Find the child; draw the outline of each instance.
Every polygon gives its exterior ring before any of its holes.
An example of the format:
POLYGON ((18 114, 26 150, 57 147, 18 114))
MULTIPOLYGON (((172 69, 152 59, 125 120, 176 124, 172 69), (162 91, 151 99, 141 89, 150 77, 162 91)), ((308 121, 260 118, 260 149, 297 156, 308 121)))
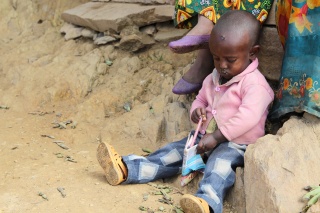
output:
MULTIPOLYGON (((265 22, 269 14, 273 4, 273 0, 174 0, 170 0, 174 2, 175 8, 173 20, 176 28, 185 29, 191 29, 188 33, 178 40, 170 42, 168 46, 174 52, 180 54, 198 50, 195 60, 190 67, 190 68, 175 85, 172 90, 173 93, 178 94, 188 94, 197 92, 201 89, 202 83, 206 76, 210 74, 214 68, 212 57, 208 47, 209 45, 210 33, 216 22, 224 13, 230 10, 244 10, 249 12, 255 16, 257 20, 259 20, 261 24, 265 22)), ((280 0, 277 2, 292 2, 290 1, 286 1, 280 0)), ((287 17, 286 13, 279 17, 287 17)), ((285 9, 281 11, 287 11, 285 9)), ((283 32, 287 32, 284 29, 283 32)))
MULTIPOLYGON (((212 31, 209 44, 215 66, 213 72, 204 80, 202 88, 191 106, 191 120, 196 124, 202 116, 204 121, 197 139, 197 153, 209 153, 203 177, 199 184, 199 188, 195 195, 186 194, 181 197, 180 204, 185 213, 207 213, 211 212, 222 213, 223 200, 227 192, 235 182, 235 168, 244 164, 244 155, 247 145, 252 144, 260 137, 264 135, 264 127, 269 105, 273 101, 274 94, 264 77, 257 68, 258 64, 257 54, 259 50, 257 42, 259 36, 260 24, 253 15, 245 11, 234 10, 226 13, 221 17, 212 31)), ((111 185, 141 183, 145 183, 159 179, 170 177, 180 173, 183 159, 183 153, 187 137, 179 141, 170 143, 146 157, 131 155, 120 157, 110 144, 100 143, 97 152, 97 158, 105 173, 107 180, 111 185)))

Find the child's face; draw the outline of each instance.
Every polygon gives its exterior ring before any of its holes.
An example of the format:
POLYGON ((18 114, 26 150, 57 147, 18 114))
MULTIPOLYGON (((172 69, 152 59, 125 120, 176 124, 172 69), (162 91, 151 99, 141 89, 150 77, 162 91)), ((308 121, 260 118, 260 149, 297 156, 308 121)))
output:
POLYGON ((222 35, 214 31, 213 31, 210 38, 210 43, 209 45, 211 53, 212 53, 215 67, 219 73, 222 77, 228 80, 242 72, 246 69, 251 62, 249 61, 255 59, 255 52, 250 44, 248 37, 244 35, 240 36, 230 35, 231 33, 222 35))

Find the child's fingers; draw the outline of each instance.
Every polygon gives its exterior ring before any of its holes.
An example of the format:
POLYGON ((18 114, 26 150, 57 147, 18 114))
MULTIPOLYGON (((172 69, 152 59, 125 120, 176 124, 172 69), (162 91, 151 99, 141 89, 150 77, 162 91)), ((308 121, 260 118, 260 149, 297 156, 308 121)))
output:
POLYGON ((200 119, 201 113, 200 108, 198 108, 194 110, 191 116, 191 118, 194 123, 198 123, 200 119))
POLYGON ((200 140, 200 141, 197 147, 197 154, 201 154, 205 152, 206 151, 206 147, 204 141, 200 140))
POLYGON ((198 123, 198 117, 194 116, 192 116, 191 119, 193 123, 198 123))
POLYGON ((215 147, 217 146, 217 142, 214 137, 213 134, 205 134, 199 142, 197 148, 197 154, 200 154, 211 150, 215 147))
POLYGON ((197 114, 200 119, 201 114, 202 116, 201 108, 197 108, 197 114))
POLYGON ((204 122, 206 119, 206 109, 204 108, 198 108, 194 110, 191 116, 191 119, 194 123, 198 123, 201 117, 202 118, 204 122))
POLYGON ((198 123, 199 119, 198 113, 197 110, 194 110, 191 116, 191 120, 195 123, 198 123))
POLYGON ((198 109, 200 110, 200 115, 198 116, 201 116, 203 120, 206 120, 206 110, 207 109, 203 108, 198 109))

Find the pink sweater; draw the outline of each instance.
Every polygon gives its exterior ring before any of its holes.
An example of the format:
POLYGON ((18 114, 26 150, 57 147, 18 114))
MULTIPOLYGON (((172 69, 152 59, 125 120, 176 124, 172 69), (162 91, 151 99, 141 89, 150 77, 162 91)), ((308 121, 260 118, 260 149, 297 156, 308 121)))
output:
POLYGON ((206 108, 207 116, 207 121, 202 126, 201 132, 204 133, 212 117, 214 117, 221 132, 228 140, 240 144, 253 144, 260 137, 264 135, 265 122, 267 117, 269 104, 273 101, 274 93, 265 78, 258 69, 258 59, 256 59, 242 72, 224 84, 220 85, 219 80, 220 76, 216 69, 204 80, 203 85, 192 105, 190 110, 190 114, 197 108, 201 107, 206 108))

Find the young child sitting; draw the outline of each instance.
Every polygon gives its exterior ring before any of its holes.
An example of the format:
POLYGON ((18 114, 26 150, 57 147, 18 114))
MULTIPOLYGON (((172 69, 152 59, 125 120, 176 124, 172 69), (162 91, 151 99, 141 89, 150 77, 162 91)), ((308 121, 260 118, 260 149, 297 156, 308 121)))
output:
MULTIPOLYGON (((235 171, 236 167, 244 166, 244 155, 247 145, 255 143, 257 139, 265 134, 264 129, 269 105, 273 100, 274 94, 265 78, 258 69, 258 63, 257 54, 259 50, 258 40, 260 28, 260 24, 253 15, 245 11, 234 10, 226 13, 219 19, 211 34, 209 44, 215 66, 213 72, 204 80, 202 88, 191 106, 191 119, 195 124, 203 117, 203 123, 196 141, 197 147, 197 153, 209 153, 203 177, 199 184, 199 188, 195 195, 186 194, 181 197, 180 204, 185 213, 207 213, 211 212, 222 213, 223 200, 227 192, 235 182, 235 171)), ((146 157, 134 155, 120 156, 108 143, 100 143, 97 152, 97 158, 105 173, 107 180, 111 185, 145 183, 164 178, 170 177, 181 173, 184 148, 188 137, 179 141, 170 143, 146 157)))

